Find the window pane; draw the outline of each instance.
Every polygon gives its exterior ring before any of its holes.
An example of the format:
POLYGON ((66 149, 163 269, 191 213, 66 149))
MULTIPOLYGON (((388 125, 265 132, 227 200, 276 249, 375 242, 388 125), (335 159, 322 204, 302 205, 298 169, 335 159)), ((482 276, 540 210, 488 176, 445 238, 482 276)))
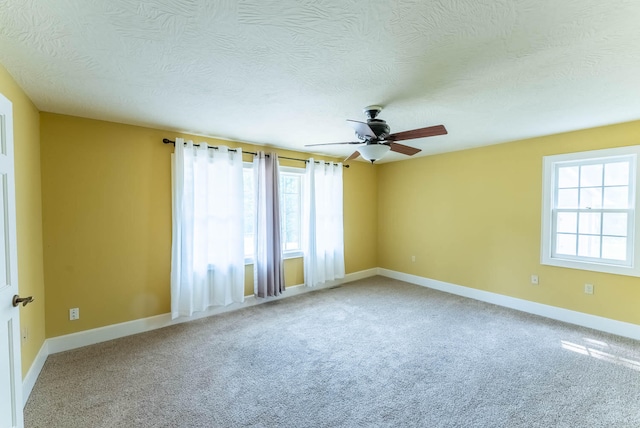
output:
POLYGON ((629 191, 627 186, 621 186, 617 187, 606 187, 604 190, 604 208, 628 208, 629 199, 628 195, 629 191))
POLYGON ((577 232, 577 213, 573 212, 562 212, 557 214, 557 223, 556 227, 558 232, 575 233, 577 232))
POLYGON ((581 167, 580 176, 580 187, 602 186, 603 164, 597 164, 595 165, 586 165, 581 167))
POLYGON ((292 185, 291 183, 293 193, 300 194, 300 190, 301 176, 294 176, 296 177, 292 177, 292 185))
POLYGON ((244 238, 244 251, 245 257, 250 258, 254 257, 254 234, 249 234, 245 233, 244 238))
POLYGON ((556 254, 571 255, 576 256, 576 235, 570 234, 556 234, 556 254))
POLYGON ((602 244, 602 257, 606 259, 620 260, 622 261, 627 260, 626 252, 627 250, 627 238, 609 237, 603 237, 602 244))
POLYGON ((291 186, 291 177, 285 175, 281 175, 281 192, 284 193, 290 193, 289 187, 291 186))
POLYGON ((281 173, 281 219, 283 251, 293 251, 301 249, 301 199, 302 177, 300 174, 288 173, 281 173))
POLYGON ((558 188, 578 187, 579 181, 578 182, 579 172, 579 166, 574 166, 572 167, 564 167, 558 168, 558 188))
POLYGON ((562 190, 558 190, 558 199, 557 208, 578 208, 578 189, 564 189, 562 190))
POLYGON ((595 234, 600 235, 601 227, 601 213, 580 213, 579 218, 579 233, 584 234, 595 234))
POLYGON ((600 256, 600 236, 579 235, 578 240, 578 254, 579 256, 599 258, 600 256))
POLYGON ((294 176, 285 176, 284 178, 285 184, 284 189, 286 193, 291 193, 298 194, 299 192, 299 187, 300 177, 294 176))
POLYGON ((603 234, 606 235, 627 236, 627 213, 603 213, 603 234))
POLYGON ((629 185, 629 162, 617 162, 615 163, 611 163, 605 164, 604 183, 605 186, 618 185, 629 185))
POLYGON ((284 197, 284 201, 282 209, 284 216, 283 220, 284 232, 284 246, 285 250, 293 250, 300 249, 300 199, 299 195, 293 194, 286 194, 284 197))
POLYGON ((580 188, 580 208, 602 208, 602 188, 580 188))

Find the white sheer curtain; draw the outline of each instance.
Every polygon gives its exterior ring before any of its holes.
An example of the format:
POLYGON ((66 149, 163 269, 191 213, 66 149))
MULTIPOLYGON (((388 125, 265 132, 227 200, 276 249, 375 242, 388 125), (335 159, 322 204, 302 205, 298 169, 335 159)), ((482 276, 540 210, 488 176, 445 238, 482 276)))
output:
POLYGON ((172 203, 173 222, 171 280, 171 295, 172 317, 187 316, 215 305, 224 305, 244 301, 243 199, 243 166, 241 149, 231 150, 223 146, 213 149, 202 143, 196 148, 190 140, 184 145, 184 139, 178 138, 175 144, 175 154, 173 158, 172 203))
POLYGON ((344 265, 343 208, 343 170, 341 162, 337 164, 321 162, 316 163, 312 157, 306 164, 303 215, 303 239, 305 284, 309 286, 344 277, 345 270, 344 265))
POLYGON ((281 242, 280 209, 280 197, 279 186, 280 182, 278 157, 276 153, 271 153, 267 155, 260 150, 254 158, 254 173, 256 212, 256 231, 254 267, 254 292, 257 297, 279 296, 285 289, 281 242))

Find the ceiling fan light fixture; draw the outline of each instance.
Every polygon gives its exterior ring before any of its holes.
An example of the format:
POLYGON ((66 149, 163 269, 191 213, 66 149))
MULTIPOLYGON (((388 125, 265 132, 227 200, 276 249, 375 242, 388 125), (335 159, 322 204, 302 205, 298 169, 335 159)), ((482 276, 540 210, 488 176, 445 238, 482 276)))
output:
POLYGON ((385 144, 368 144, 358 148, 360 155, 365 159, 373 163, 374 162, 380 159, 390 150, 390 146, 385 144))

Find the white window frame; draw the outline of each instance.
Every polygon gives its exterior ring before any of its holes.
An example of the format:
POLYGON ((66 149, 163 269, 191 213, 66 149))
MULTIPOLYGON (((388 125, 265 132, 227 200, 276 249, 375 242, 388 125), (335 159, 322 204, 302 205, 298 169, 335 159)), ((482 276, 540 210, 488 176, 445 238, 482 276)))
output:
MULTIPOLYGON (((301 215, 302 217, 302 203, 303 199, 305 168, 285 167, 281 166, 279 169, 280 173, 289 174, 293 174, 301 176, 300 191, 301 215)), ((303 257, 303 249, 301 248, 297 250, 283 250, 283 259, 287 259, 298 258, 303 257)), ((247 256, 245 252, 245 265, 252 264, 255 262, 253 256, 247 256)), ((246 170, 249 170, 253 172, 253 162, 244 162, 243 168, 246 170)), ((303 221, 301 217, 300 222, 302 228, 303 221)))
MULTIPOLYGON (((281 166, 279 170, 281 174, 295 175, 300 177, 300 232, 302 233, 303 220, 302 217, 303 206, 304 196, 304 186, 305 170, 304 168, 286 167, 281 166)), ((303 257, 302 240, 300 243, 300 248, 295 250, 285 250, 283 241, 283 259, 298 258, 303 257)), ((281 228, 283 236, 284 236, 284 230, 281 228)))
MULTIPOLYGON (((541 248, 541 264, 576 269, 632 276, 640 277, 640 237, 636 235, 640 221, 640 211, 637 205, 640 200, 640 187, 637 164, 640 153, 640 146, 625 147, 548 156, 543 158, 543 186, 541 248), (630 213, 627 234, 627 240, 629 259, 623 262, 596 259, 580 256, 554 255, 555 239, 555 228, 553 212, 555 208, 556 192, 556 173, 558 166, 583 165, 594 163, 610 162, 617 160, 630 160, 629 176, 630 208, 622 211, 630 213)), ((602 208, 591 212, 615 212, 620 210, 602 208)), ((576 212, 589 211, 572 209, 568 211, 576 212)))

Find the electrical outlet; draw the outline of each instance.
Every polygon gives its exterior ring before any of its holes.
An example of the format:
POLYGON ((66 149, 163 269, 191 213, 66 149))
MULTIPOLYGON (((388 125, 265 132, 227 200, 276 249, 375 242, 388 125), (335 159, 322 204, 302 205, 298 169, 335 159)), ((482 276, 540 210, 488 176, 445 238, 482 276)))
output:
POLYGON ((414 255, 411 256, 411 261, 414 262, 416 261, 416 256, 414 255))
POLYGON ((594 292, 594 288, 593 284, 589 284, 587 282, 584 286, 584 293, 587 294, 593 294, 594 292))
POLYGON ((79 308, 73 308, 69 310, 69 320, 75 320, 79 319, 79 308))
POLYGON ((536 285, 538 285, 539 284, 539 280, 538 275, 531 275, 531 284, 536 285))

